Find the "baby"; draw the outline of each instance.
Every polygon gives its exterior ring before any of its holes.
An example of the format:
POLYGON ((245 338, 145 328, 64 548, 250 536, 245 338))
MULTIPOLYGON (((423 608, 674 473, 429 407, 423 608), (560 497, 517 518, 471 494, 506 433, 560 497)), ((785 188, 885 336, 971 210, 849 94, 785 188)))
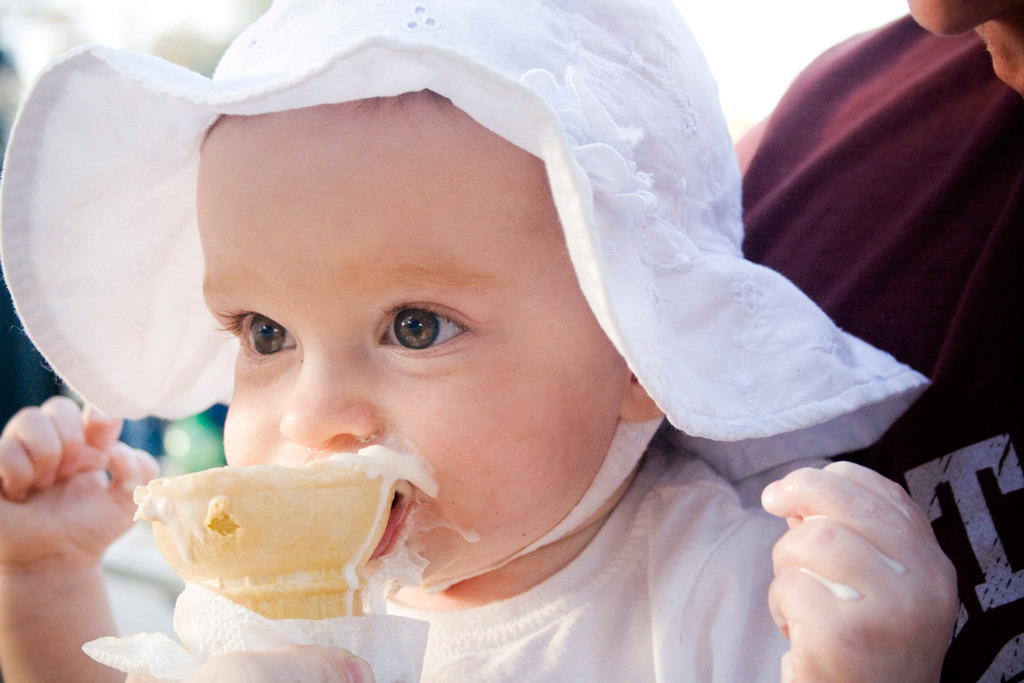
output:
MULTIPOLYGON (((740 492, 764 471, 854 450, 875 439, 922 389, 924 378, 836 328, 786 280, 741 259, 738 170, 700 50, 668 0, 551 0, 535 3, 281 1, 230 46, 212 82, 157 60, 93 46, 63 57, 40 79, 24 105, 9 147, 2 197, 4 273, 30 336, 69 385, 108 414, 177 416, 229 401, 224 447, 231 465, 296 464, 377 443, 408 451, 429 464, 440 486, 437 497, 419 496, 398 534, 425 562, 423 578, 390 597, 389 612, 431 622, 423 680, 550 680, 767 681, 782 680, 935 681, 952 625, 954 580, 923 516, 898 486, 848 462, 796 471, 763 490, 765 512, 744 505, 740 492)), ((117 421, 61 398, 13 417, 0 438, 0 667, 13 679, 103 680, 112 674, 79 653, 82 642, 112 632, 98 564, 105 547, 131 523, 130 488, 156 475, 153 460, 116 442, 117 421)), ((192 680, 235 674, 262 681, 308 670, 308 680, 364 680, 366 664, 337 650, 292 648, 209 660, 192 680)))

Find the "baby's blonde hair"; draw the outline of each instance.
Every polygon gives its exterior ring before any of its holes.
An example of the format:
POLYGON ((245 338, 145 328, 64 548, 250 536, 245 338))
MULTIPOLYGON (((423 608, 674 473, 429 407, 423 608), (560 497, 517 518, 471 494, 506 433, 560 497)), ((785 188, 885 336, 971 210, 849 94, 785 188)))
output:
MULTIPOLYGON (((425 89, 389 97, 382 96, 347 102, 318 105, 321 107, 328 108, 339 114, 348 114, 364 112, 378 113, 386 107, 408 110, 413 104, 422 102, 435 106, 440 112, 453 117, 456 109, 450 99, 431 90, 425 89)), ((244 121, 254 118, 261 115, 237 115, 225 114, 216 118, 204 131, 199 147, 201 153, 213 130, 229 121, 233 121, 240 125, 244 121)))

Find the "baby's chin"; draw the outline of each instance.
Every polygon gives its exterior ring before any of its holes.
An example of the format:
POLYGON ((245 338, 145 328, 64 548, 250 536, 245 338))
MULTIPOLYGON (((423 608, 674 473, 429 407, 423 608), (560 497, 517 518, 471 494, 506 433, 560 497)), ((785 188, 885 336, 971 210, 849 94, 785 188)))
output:
POLYGON ((425 572, 420 584, 403 588, 397 595, 397 601, 407 606, 420 609, 444 611, 473 608, 510 598, 532 587, 534 582, 522 583, 514 573, 510 574, 508 565, 483 559, 475 562, 463 556, 457 561, 444 565, 435 562, 431 571, 425 572))
POLYGON ((422 566, 417 580, 404 582, 405 586, 422 588, 428 590, 432 586, 451 581, 469 573, 476 573, 487 566, 486 560, 478 560, 475 556, 481 554, 480 535, 477 531, 446 519, 440 515, 432 501, 414 495, 411 500, 398 502, 406 509, 399 511, 403 521, 398 527, 388 549, 375 559, 393 566, 400 563, 411 564, 414 560, 422 566))
POLYGON ((522 546, 476 545, 462 537, 439 529, 429 537, 436 545, 423 549, 423 558, 428 561, 419 583, 403 589, 398 600, 401 604, 422 609, 441 610, 467 609, 514 597, 529 590, 559 571, 564 565, 559 554, 550 554, 555 544, 521 555, 522 546))

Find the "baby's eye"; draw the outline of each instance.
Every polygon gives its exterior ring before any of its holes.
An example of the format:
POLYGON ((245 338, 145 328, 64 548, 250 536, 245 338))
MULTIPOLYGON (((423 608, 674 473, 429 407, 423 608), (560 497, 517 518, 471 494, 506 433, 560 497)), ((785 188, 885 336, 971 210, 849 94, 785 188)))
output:
POLYGON ((260 314, 253 314, 248 325, 248 339, 250 347, 260 355, 270 355, 278 352, 293 345, 290 334, 287 329, 270 319, 260 314))
POLYGON ((422 308, 403 308, 395 315, 393 323, 388 331, 387 343, 411 349, 423 349, 446 342, 464 332, 465 328, 444 316, 422 308))

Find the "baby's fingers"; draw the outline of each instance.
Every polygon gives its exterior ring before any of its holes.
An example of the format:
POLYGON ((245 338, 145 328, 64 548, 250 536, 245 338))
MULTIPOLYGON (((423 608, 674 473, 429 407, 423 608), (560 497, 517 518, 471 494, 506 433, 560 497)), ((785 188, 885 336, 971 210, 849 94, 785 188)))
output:
MULTIPOLYGON (((74 423, 75 440, 64 442, 65 453, 56 476, 60 480, 67 479, 79 472, 97 469, 105 469, 108 464, 109 454, 117 442, 122 426, 122 421, 104 414, 87 405, 80 412, 74 403, 65 416, 66 423, 74 423)), ((68 433, 73 428, 69 426, 68 433)))
MULTIPOLYGON (((862 669, 859 663, 889 648, 884 639, 864 627, 871 623, 863 618, 865 599, 838 593, 820 579, 793 565, 787 565, 779 571, 769 590, 769 605, 773 619, 791 642, 790 652, 783 661, 782 680, 798 682, 832 680, 841 672, 856 672, 862 669)), ((855 676, 844 680, 858 680, 855 676)))
POLYGON ((85 441, 96 448, 105 450, 117 441, 122 429, 123 421, 117 418, 108 415, 90 405, 86 405, 81 414, 81 423, 85 441))
POLYGON ((20 441, 6 437, 0 439, 0 492, 5 497, 12 500, 21 501, 25 499, 29 490, 33 485, 35 471, 31 459, 20 441))
POLYGON ((122 442, 116 442, 109 448, 110 458, 107 468, 111 478, 110 486, 117 486, 129 493, 133 492, 136 487, 147 483, 158 475, 159 469, 156 461, 147 451, 133 448, 122 442))
POLYGON ((790 531, 777 543, 773 554, 776 576, 768 596, 773 617, 792 641, 791 654, 786 663, 797 681, 828 680, 936 681, 935 667, 941 664, 955 612, 955 574, 949 560, 944 556, 925 517, 900 486, 852 463, 835 463, 824 470, 799 470, 766 488, 762 499, 766 511, 790 519, 790 531))
POLYGON ((65 396, 55 396, 48 399, 40 406, 39 411, 50 419, 62 443, 66 447, 84 442, 84 434, 80 417, 81 412, 77 404, 71 399, 65 396))
MULTIPOLYGON (((785 565, 792 565, 842 586, 847 586, 858 595, 874 587, 889 587, 897 577, 906 573, 907 569, 903 564, 885 555, 858 533, 826 517, 816 516, 807 518, 804 523, 786 533, 775 545, 772 552, 773 568, 777 574, 785 565)), ((832 591, 837 594, 850 592, 833 586, 832 591)))
POLYGON ((880 474, 868 468, 849 461, 836 461, 823 468, 825 472, 838 475, 852 482, 859 484, 863 489, 873 492, 889 503, 908 520, 915 520, 924 521, 924 517, 917 505, 905 490, 895 482, 880 474))
POLYGON ((15 500, 23 500, 32 486, 47 487, 53 483, 64 452, 61 431, 65 426, 58 426, 57 422, 40 407, 21 408, 11 419, 0 434, 0 478, 4 495, 15 500))
POLYGON ((763 506, 770 513, 796 521, 823 516, 845 525, 865 538, 888 557, 893 558, 919 547, 924 539, 935 541, 930 525, 908 497, 904 501, 894 494, 893 488, 899 486, 871 472, 878 480, 871 486, 865 486, 859 481, 844 475, 848 468, 864 469, 850 463, 844 463, 842 467, 822 470, 804 469, 794 471, 781 480, 767 486, 762 495, 763 506))
POLYGON ((21 409, 8 423, 0 436, 0 490, 7 499, 24 501, 32 490, 45 490, 56 482, 67 480, 79 472, 104 469, 108 466, 109 452, 113 448, 121 428, 121 422, 87 408, 82 412, 72 398, 57 396, 49 399, 40 406, 21 409))
MULTIPOLYGON (((60 439, 61 452, 55 475, 56 480, 65 480, 78 471, 102 467, 106 460, 105 456, 87 445, 81 409, 72 399, 62 396, 57 396, 49 399, 40 406, 40 411, 50 418, 60 439)), ((40 488, 46 488, 51 482, 46 482, 40 488)))

